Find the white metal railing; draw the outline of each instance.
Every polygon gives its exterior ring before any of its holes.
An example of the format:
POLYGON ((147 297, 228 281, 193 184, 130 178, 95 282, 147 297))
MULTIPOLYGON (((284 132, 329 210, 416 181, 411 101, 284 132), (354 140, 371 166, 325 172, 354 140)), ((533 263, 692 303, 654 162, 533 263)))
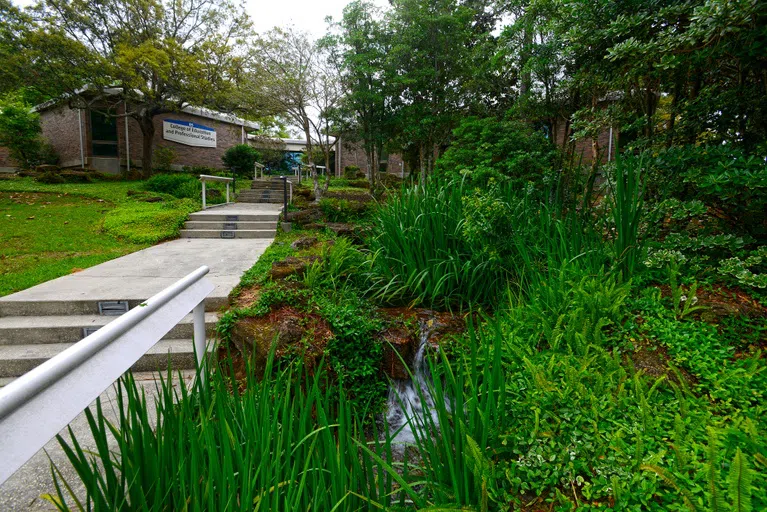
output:
POLYGON ((73 420, 188 314, 193 311, 194 344, 200 376, 204 378, 204 363, 206 354, 205 313, 204 301, 215 286, 203 277, 209 272, 208 266, 202 266, 185 277, 39 366, 0 389, 0 485, 6 480, 54 436, 73 420))
POLYGON ((265 167, 264 165, 257 162, 255 162, 254 167, 254 180, 260 179, 258 178, 259 170, 261 175, 260 178, 263 179, 263 174, 265 167))
POLYGON ((206 207, 206 181, 217 182, 226 182, 226 203, 230 203, 230 184, 233 180, 233 178, 223 177, 208 175, 200 175, 199 178, 202 183, 202 208, 205 209, 206 207))

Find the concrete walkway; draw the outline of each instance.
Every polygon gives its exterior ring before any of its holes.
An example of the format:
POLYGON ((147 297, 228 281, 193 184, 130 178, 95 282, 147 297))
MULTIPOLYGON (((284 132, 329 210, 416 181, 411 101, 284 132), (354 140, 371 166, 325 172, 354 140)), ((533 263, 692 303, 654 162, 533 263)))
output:
MULTIPOLYGON (((82 501, 85 497, 85 490, 55 437, 0 487, 0 511, 6 512, 27 511, 55 511, 56 507, 39 497, 45 494, 57 495, 51 472, 51 462, 55 463, 66 481, 82 501)), ((147 372, 134 374, 135 381, 143 388, 149 405, 148 410, 152 423, 156 422, 156 412, 153 404, 159 385, 159 375, 147 372)), ((84 412, 69 424, 84 450, 94 449, 95 445, 84 412)), ((116 388, 112 386, 99 396, 107 421, 116 422, 119 415, 117 411, 116 388)), ((195 373, 187 370, 181 374, 186 386, 191 388, 195 373)), ((72 443, 66 428, 59 433, 67 442, 72 443)), ((110 449, 116 449, 116 441, 112 438, 110 442, 110 449)), ((90 407, 95 414, 95 401, 90 407)), ((67 494, 69 505, 74 504, 67 494)), ((177 381, 173 387, 179 387, 177 381)))
MULTIPOLYGON (((163 243, 5 297, 0 297, 0 330, 4 322, 17 327, 20 322, 30 329, 41 322, 61 322, 63 317, 80 318, 83 323, 98 314, 98 301, 127 300, 132 308, 202 265, 208 265, 211 270, 207 277, 216 287, 206 301, 206 311, 215 312, 227 304, 228 295, 239 282, 242 274, 253 265, 274 239, 269 238, 251 239, 181 239, 163 243)), ((48 455, 41 450, 14 475, 0 487, 0 511, 49 510, 55 508, 38 498, 42 494, 55 492, 50 472, 48 454, 64 473, 70 483, 76 483, 77 479, 56 441, 52 440, 44 447, 48 455)), ((211 208, 194 215, 213 216, 228 215, 275 214, 281 211, 278 205, 258 204, 230 204, 225 206, 211 208)), ((70 424, 88 446, 91 440, 85 418, 83 413, 70 424)), ((147 391, 148 400, 152 400, 155 382, 153 373, 142 373, 139 378, 147 391)), ((105 410, 114 398, 114 392, 111 388, 101 395, 105 410)), ((7 338, 6 348, 26 341, 7 338)), ((8 379, 0 379, 0 385, 7 383, 8 379)), ((194 374, 186 372, 185 379, 194 374)), ((15 332, 8 327, 7 333, 15 332)), ((48 330, 53 334, 60 331, 48 330)))
MULTIPOLYGON (((5 297, 0 297, 0 316, 27 316, 29 308, 35 307, 33 314, 62 315, 77 314, 71 307, 78 304, 81 308, 80 314, 87 314, 91 305, 97 301, 126 300, 130 302, 143 301, 170 285, 202 265, 207 265, 211 268, 208 278, 217 287, 208 299, 207 311, 218 309, 226 303, 226 297, 238 282, 244 271, 249 269, 271 243, 273 238, 256 239, 180 239, 160 244, 42 284, 5 297)), ((273 205, 249 204, 234 204, 213 208, 194 214, 206 216, 227 215, 281 211, 273 205)))

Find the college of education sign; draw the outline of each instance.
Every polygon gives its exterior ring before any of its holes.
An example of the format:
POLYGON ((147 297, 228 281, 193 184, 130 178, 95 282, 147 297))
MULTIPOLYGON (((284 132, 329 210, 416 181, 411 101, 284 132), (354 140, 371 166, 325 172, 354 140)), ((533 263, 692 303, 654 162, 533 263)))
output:
POLYGON ((183 121, 168 119, 163 120, 163 139, 172 141, 186 145, 200 147, 211 147, 215 148, 217 145, 216 132, 213 128, 188 121, 183 121))

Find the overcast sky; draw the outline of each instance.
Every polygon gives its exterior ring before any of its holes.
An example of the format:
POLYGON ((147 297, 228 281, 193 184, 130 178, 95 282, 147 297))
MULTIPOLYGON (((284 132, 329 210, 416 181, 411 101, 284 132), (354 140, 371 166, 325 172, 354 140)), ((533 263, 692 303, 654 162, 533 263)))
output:
MULTIPOLYGON (((262 33, 276 26, 284 26, 293 25, 298 28, 309 33, 315 38, 321 37, 326 31, 325 17, 329 15, 336 20, 340 19, 344 6, 352 0, 245 0, 246 8, 253 21, 256 31, 262 33)), ((12 0, 16 5, 28 6, 33 4, 35 0, 12 0)), ((374 0, 376 4, 385 7, 389 5, 386 0, 374 0)))

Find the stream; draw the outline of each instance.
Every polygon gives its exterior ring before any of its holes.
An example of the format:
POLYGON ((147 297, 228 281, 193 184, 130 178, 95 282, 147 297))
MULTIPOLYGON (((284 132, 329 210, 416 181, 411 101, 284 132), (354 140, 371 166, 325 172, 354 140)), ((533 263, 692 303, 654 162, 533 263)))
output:
POLYGON ((401 446, 414 445, 416 441, 414 431, 418 424, 417 418, 425 418, 428 413, 436 424, 437 420, 437 413, 434 399, 429 388, 431 381, 431 375, 426 355, 429 343, 430 332, 425 322, 421 322, 421 327, 418 346, 410 367, 413 375, 413 379, 392 379, 388 397, 386 419, 391 433, 398 432, 392 439, 392 444, 401 446))

